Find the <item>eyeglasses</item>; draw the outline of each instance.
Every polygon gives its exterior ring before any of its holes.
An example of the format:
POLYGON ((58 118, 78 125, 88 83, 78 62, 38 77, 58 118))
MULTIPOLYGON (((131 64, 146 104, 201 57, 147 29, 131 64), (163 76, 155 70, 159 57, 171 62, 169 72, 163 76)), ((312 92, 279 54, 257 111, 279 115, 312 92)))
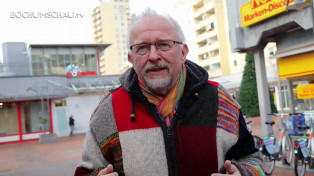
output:
POLYGON ((145 55, 149 50, 150 52, 151 45, 155 45, 156 50, 159 51, 159 50, 165 52, 165 51, 169 51, 175 44, 184 44, 181 42, 170 40, 164 40, 154 43, 144 43, 132 45, 130 48, 131 51, 135 53, 141 55, 145 55))

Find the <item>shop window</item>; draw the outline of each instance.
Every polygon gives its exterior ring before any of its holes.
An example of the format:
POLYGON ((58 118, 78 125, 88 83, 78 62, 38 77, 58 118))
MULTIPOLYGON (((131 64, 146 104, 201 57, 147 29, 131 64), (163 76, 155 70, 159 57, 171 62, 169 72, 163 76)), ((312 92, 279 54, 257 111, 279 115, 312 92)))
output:
POLYGON ((48 104, 45 100, 44 102, 25 102, 21 103, 21 107, 22 125, 22 129, 23 133, 30 133, 35 132, 46 131, 50 130, 49 115, 48 104))
POLYGON ((284 85, 286 86, 281 86, 281 90, 282 104, 283 108, 289 108, 290 106, 289 97, 288 86, 284 85))
POLYGON ((17 110, 17 105, 14 103, 2 103, 2 105, 0 109, 0 136, 10 135, 14 135, 19 133, 18 117, 17 110))

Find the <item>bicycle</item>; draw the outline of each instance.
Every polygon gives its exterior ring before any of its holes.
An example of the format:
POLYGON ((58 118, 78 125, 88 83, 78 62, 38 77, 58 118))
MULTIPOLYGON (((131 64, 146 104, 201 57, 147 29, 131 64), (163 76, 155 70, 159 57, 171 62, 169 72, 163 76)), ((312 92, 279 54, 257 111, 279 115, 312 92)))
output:
MULTIPOLYGON (((284 116, 290 115, 288 114, 268 114, 278 116, 280 115, 281 119, 280 121, 281 123, 280 137, 278 142, 276 145, 276 137, 273 136, 269 137, 264 137, 260 142, 260 147, 259 149, 261 152, 264 160, 263 165, 265 172, 266 175, 271 175, 274 169, 275 165, 275 161, 283 160, 282 161, 282 163, 286 165, 290 165, 291 163, 293 154, 292 153, 292 144, 290 136, 288 135, 287 124, 287 120, 284 119, 284 116)), ((265 122, 265 124, 272 126, 276 123, 273 121, 269 121, 271 122, 265 122)))
POLYGON ((303 136, 305 137, 296 140, 294 144, 295 161, 294 162, 294 171, 296 176, 304 176, 306 171, 306 165, 309 165, 310 168, 314 168, 314 142, 313 135, 314 125, 312 121, 312 119, 309 123, 309 125, 304 125, 298 126, 298 128, 303 130, 303 136), (308 130, 310 131, 308 139, 306 136, 306 131, 308 130))
POLYGON ((247 121, 249 122, 246 122, 248 130, 252 135, 254 140, 255 146, 255 148, 259 149, 261 147, 260 144, 260 143, 262 140, 259 136, 253 135, 251 130, 249 129, 251 129, 251 125, 252 121, 247 121))

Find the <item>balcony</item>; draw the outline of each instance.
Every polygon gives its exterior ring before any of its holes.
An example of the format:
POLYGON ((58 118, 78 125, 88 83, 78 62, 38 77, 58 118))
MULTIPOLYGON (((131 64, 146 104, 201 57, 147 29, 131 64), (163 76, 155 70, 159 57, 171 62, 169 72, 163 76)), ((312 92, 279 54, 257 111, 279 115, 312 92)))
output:
POLYGON ((198 64, 202 67, 204 68, 205 67, 210 65, 209 59, 204 59, 206 60, 201 59, 197 60, 199 61, 198 64))
POLYGON ((212 43, 207 43, 206 45, 199 48, 197 52, 198 55, 203 55, 201 54, 207 53, 213 50, 218 49, 219 49, 219 44, 217 41, 212 43))
POLYGON ((198 30, 205 26, 205 27, 212 22, 214 21, 210 18, 206 18, 205 20, 202 20, 198 22, 195 22, 195 30, 198 30))
POLYGON ((214 56, 209 56, 209 62, 210 64, 214 64, 220 62, 220 56, 218 55, 214 56))
POLYGON ((192 5, 195 6, 196 6, 202 3, 202 0, 192 0, 192 5))
POLYGON ((217 36, 217 32, 214 28, 214 30, 205 32, 205 33, 198 35, 196 38, 197 43, 202 42, 204 40, 208 40, 206 39, 212 38, 216 36, 217 36))
POLYGON ((212 2, 210 2, 206 4, 204 4, 204 6, 198 9, 194 12, 194 18, 196 18, 203 14, 205 14, 207 12, 214 12, 214 10, 215 4, 213 0, 212 2))

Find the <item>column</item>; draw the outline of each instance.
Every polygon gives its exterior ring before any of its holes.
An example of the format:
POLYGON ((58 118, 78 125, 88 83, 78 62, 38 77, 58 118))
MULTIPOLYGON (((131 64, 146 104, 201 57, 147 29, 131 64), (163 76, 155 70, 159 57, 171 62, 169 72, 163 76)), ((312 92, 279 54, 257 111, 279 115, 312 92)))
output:
POLYGON ((264 47, 260 46, 257 50, 254 51, 254 58, 256 74, 257 88, 258 94, 258 98, 260 114, 262 130, 262 135, 264 136, 268 136, 273 134, 273 131, 271 126, 265 124, 266 121, 272 121, 271 115, 267 115, 271 112, 270 99, 268 85, 266 71, 265 65, 264 50, 263 52, 264 47))

